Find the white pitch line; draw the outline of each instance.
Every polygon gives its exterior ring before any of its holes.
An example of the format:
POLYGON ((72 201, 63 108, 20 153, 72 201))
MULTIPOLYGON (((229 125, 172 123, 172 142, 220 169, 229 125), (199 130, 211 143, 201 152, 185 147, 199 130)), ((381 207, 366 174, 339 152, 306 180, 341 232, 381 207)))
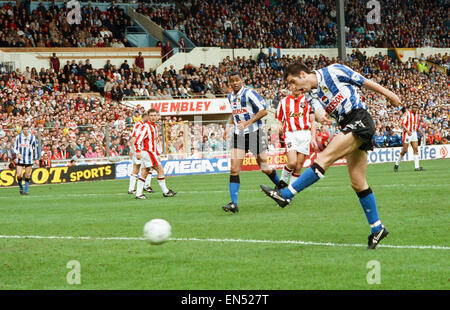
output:
MULTIPOLYGON (((171 238, 172 241, 188 241, 211 242, 250 243, 280 244, 314 245, 317 246, 346 247, 366 247, 366 244, 348 244, 325 242, 299 241, 295 240, 264 240, 242 239, 235 239, 195 238, 171 238)), ((41 239, 86 240, 134 240, 145 241, 146 239, 142 237, 100 237, 78 236, 31 236, 9 235, 0 235, 0 239, 41 239)), ((401 249, 423 249, 446 250, 450 250, 450 247, 442 246, 438 246, 430 245, 432 246, 416 245, 379 245, 378 247, 401 249)))
MULTIPOLYGON (((58 199, 61 197, 78 197, 101 196, 127 196, 134 197, 126 193, 95 193, 65 194, 57 195, 49 193, 49 195, 35 195, 31 194, 28 198, 30 199, 35 198, 58 199)), ((373 188, 381 187, 385 187, 389 188, 396 187, 446 187, 450 186, 450 183, 444 183, 442 184, 397 184, 393 185, 389 184, 373 185, 373 188)), ((180 194, 199 194, 222 193, 229 193, 229 190, 210 190, 208 191, 179 191, 180 194)), ((350 188, 349 184, 344 186, 315 186, 307 189, 310 190, 316 190, 331 189, 344 188, 348 189, 350 188)), ((240 192, 261 192, 261 189, 241 189, 240 192)), ((0 196, 0 199, 9 199, 14 198, 17 196, 0 196)))

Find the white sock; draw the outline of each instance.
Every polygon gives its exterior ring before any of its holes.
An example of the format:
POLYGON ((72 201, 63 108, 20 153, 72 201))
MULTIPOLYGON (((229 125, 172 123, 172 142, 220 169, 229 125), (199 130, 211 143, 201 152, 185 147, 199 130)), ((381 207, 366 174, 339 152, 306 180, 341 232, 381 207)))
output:
POLYGON ((285 165, 282 171, 280 180, 286 182, 284 183, 288 183, 289 182, 289 178, 291 177, 293 170, 292 170, 285 165))
POLYGON ((145 187, 151 186, 152 175, 152 171, 150 171, 146 178, 145 183, 145 187))
POLYGON ((397 160, 395 164, 396 164, 398 167, 400 163, 403 159, 403 156, 400 155, 397 160))
POLYGON ((167 187, 166 186, 165 178, 164 177, 162 178, 157 178, 158 182, 158 183, 160 187, 163 192, 163 194, 165 194, 169 191, 167 187))
POLYGON ((143 194, 144 184, 145 184, 145 180, 141 178, 139 178, 137 182, 137 186, 136 197, 141 196, 143 194))
POLYGON ((414 155, 413 158, 414 158, 414 162, 415 168, 419 168, 419 155, 414 155))
POLYGON ((130 175, 129 190, 127 191, 133 191, 135 188, 136 183, 137 179, 137 175, 133 174, 130 175))
POLYGON ((290 179, 290 183, 288 184, 293 184, 300 176, 300 174, 297 174, 293 173, 290 179))

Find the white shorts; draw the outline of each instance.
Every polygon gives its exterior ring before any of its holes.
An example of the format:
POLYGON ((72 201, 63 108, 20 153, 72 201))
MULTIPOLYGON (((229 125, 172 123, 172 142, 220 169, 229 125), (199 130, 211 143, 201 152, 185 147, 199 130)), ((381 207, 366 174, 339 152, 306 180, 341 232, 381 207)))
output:
POLYGON ((158 156, 157 156, 156 152, 144 151, 142 151, 141 154, 141 168, 149 168, 154 167, 160 165, 160 161, 158 156))
POLYGON ((141 165, 141 160, 138 160, 136 156, 136 154, 134 154, 132 158, 132 164, 135 165, 141 165))
POLYGON ((411 135, 408 135, 405 131, 403 134, 403 140, 402 138, 403 143, 410 144, 408 143, 414 142, 418 142, 417 131, 413 131, 411 135))
POLYGON ((286 152, 288 152, 294 150, 298 152, 306 155, 310 155, 311 134, 310 130, 297 130, 299 131, 290 132, 286 132, 285 135, 285 140, 286 152))

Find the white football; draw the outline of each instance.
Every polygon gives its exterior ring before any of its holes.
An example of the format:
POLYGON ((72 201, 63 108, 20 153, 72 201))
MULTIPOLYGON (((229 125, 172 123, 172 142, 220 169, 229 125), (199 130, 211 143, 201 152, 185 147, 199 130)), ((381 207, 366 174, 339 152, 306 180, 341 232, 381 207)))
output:
POLYGON ((171 226, 166 220, 160 219, 153 219, 145 224, 144 229, 144 236, 150 244, 158 245, 168 241, 171 235, 171 226))

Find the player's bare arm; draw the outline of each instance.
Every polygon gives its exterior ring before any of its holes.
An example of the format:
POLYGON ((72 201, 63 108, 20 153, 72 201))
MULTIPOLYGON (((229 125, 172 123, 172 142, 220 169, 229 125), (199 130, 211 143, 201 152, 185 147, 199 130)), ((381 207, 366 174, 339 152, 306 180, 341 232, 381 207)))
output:
POLYGON ((383 95, 386 97, 393 106, 399 106, 401 105, 401 101, 399 97, 396 94, 382 86, 372 80, 366 79, 363 84, 363 87, 383 95))
POLYGON ((129 157, 132 158, 134 154, 135 150, 134 144, 135 142, 135 137, 132 137, 129 142, 130 151, 129 153, 129 157))
POLYGON ((324 109, 320 108, 321 109, 316 109, 315 114, 314 112, 315 120, 318 122, 322 124, 332 125, 332 120, 329 119, 327 114, 324 109))
POLYGON ((318 146, 316 140, 316 129, 317 127, 315 117, 315 113, 311 113, 310 117, 311 123, 311 144, 313 148, 314 151, 316 151, 318 150, 318 146))
POLYGON ((258 111, 250 120, 244 121, 239 122, 237 128, 242 131, 246 128, 253 123, 258 121, 267 115, 268 113, 266 109, 258 111))
POLYGON ((228 121, 227 120, 225 131, 224 129, 223 139, 226 140, 227 138, 228 131, 233 124, 233 115, 231 115, 228 121))

